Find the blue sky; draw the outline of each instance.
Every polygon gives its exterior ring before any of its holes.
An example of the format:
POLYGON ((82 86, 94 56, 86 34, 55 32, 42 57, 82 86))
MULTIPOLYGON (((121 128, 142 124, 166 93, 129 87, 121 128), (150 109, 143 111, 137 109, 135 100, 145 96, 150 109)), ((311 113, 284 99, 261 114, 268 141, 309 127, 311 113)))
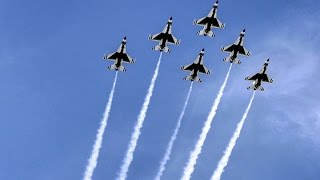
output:
POLYGON ((220 0, 219 13, 220 20, 227 23, 225 30, 216 30, 216 38, 211 39, 197 36, 196 32, 201 28, 192 25, 192 20, 207 15, 214 1, 153 1, 149 0, 135 1, 98 0, 94 2, 70 0, 60 1, 26 1, 13 0, 0 2, 0 83, 0 179, 11 180, 76 180, 82 178, 113 81, 114 73, 105 68, 112 63, 103 61, 103 55, 116 50, 124 35, 128 37, 128 53, 137 60, 135 65, 126 65, 128 72, 119 74, 113 105, 98 164, 93 179, 115 179, 121 163, 134 125, 152 76, 159 54, 150 49, 156 44, 147 40, 149 34, 158 33, 171 15, 174 19, 173 32, 177 38, 182 40, 180 46, 172 46, 172 54, 164 54, 158 79, 128 178, 134 180, 148 180, 154 177, 184 102, 190 83, 181 79, 187 74, 179 70, 179 67, 192 62, 202 48, 206 49, 205 60, 206 66, 213 70, 213 75, 202 75, 203 84, 195 84, 190 103, 163 179, 175 180, 180 178, 183 168, 196 141, 218 90, 227 71, 228 64, 221 61, 227 54, 220 52, 219 48, 234 42, 242 28, 247 28, 245 44, 252 53, 251 57, 242 57, 242 64, 234 67, 218 112, 193 175, 193 180, 209 179, 243 113, 252 93, 245 88, 250 84, 243 79, 259 70, 266 59, 271 58, 269 73, 274 80, 273 85, 265 85, 266 91, 257 95, 237 145, 222 178, 226 180, 283 180, 320 179, 320 117, 319 90, 320 86, 317 82, 320 57, 318 49, 320 24, 319 13, 320 4, 318 0, 296 1, 275 0, 265 1, 244 0, 240 1, 220 0))

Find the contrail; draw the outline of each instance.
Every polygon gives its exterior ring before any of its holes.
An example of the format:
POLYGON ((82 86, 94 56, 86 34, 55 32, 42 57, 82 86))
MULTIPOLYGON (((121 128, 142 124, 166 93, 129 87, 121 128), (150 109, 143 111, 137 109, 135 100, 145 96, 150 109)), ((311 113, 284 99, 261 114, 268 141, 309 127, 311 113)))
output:
POLYGON ((100 126, 98 130, 96 135, 96 139, 93 147, 90 159, 89 159, 83 179, 84 180, 91 180, 92 178, 93 173, 97 165, 97 163, 100 151, 102 144, 103 136, 106 128, 109 115, 111 108, 117 80, 118 72, 116 72, 113 84, 106 107, 103 117, 100 123, 100 126))
POLYGON ((247 117, 249 111, 251 107, 253 100, 255 96, 255 90, 254 92, 246 110, 241 120, 238 124, 236 129, 227 147, 224 152, 224 154, 220 161, 219 162, 211 178, 211 180, 220 180, 221 178, 222 173, 224 172, 224 168, 228 165, 228 162, 234 147, 235 147, 237 139, 239 138, 243 125, 247 117))
POLYGON ((141 133, 141 129, 143 125, 146 116, 150 101, 151 97, 152 97, 153 91, 158 74, 160 66, 162 56, 162 52, 161 51, 160 56, 153 77, 146 96, 144 102, 137 120, 137 122, 134 128, 134 131, 132 135, 124 160, 117 178, 117 180, 124 180, 127 178, 127 174, 131 163, 133 159, 133 155, 136 148, 139 137, 141 133))
POLYGON ((163 173, 166 168, 167 167, 165 167, 168 161, 169 159, 170 161, 171 150, 172 152, 173 145, 177 137, 177 135, 179 131, 181 124, 181 122, 184 116, 189 100, 192 90, 193 85, 193 81, 190 86, 189 91, 187 95, 187 97, 181 113, 178 120, 176 127, 174 131, 174 133, 171 138, 167 148, 164 156, 160 164, 160 167, 157 174, 155 178, 155 180, 160 180, 161 177, 163 173))
POLYGON ((202 146, 203 146, 206 139, 208 133, 211 127, 212 122, 215 115, 221 99, 223 95, 224 90, 226 86, 232 68, 232 64, 231 63, 228 72, 215 100, 211 110, 203 127, 201 133, 194 149, 190 154, 188 162, 184 169, 184 172, 182 177, 181 180, 190 180, 192 174, 194 170, 194 168, 197 162, 198 157, 202 150, 202 146))

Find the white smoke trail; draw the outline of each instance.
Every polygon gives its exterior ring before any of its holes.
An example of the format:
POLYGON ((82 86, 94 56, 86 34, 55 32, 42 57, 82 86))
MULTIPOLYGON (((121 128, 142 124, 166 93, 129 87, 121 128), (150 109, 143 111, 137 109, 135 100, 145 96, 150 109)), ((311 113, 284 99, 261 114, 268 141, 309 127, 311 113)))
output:
POLYGON ((141 133, 141 129, 143 125, 146 116, 150 101, 151 97, 152 97, 153 91, 158 74, 160 66, 162 56, 162 52, 161 51, 160 56, 153 77, 146 96, 144 102, 137 120, 137 122, 134 128, 134 131, 132 135, 124 160, 117 178, 117 180, 124 180, 127 178, 127 174, 130 166, 133 159, 133 155, 136 148, 139 137, 141 133))
POLYGON ((118 72, 116 72, 113 84, 106 107, 103 117, 100 123, 100 126, 98 130, 96 135, 96 139, 93 147, 90 159, 89 159, 83 179, 84 180, 91 180, 92 178, 93 173, 97 165, 97 163, 101 147, 102 147, 103 136, 106 128, 107 127, 107 123, 111 108, 117 80, 118 72))
POLYGON ((190 154, 190 156, 187 164, 184 169, 184 174, 183 172, 182 180, 190 180, 192 174, 194 170, 194 168, 197 162, 198 157, 200 154, 208 133, 211 127, 212 122, 215 116, 221 99, 223 95, 224 90, 226 86, 232 68, 232 64, 231 63, 228 72, 215 100, 211 110, 203 127, 201 133, 194 149, 190 154))
POLYGON ((168 161, 169 159, 170 161, 171 150, 172 152, 173 145, 177 137, 177 135, 179 131, 181 124, 181 122, 184 116, 189 100, 192 91, 193 83, 194 82, 192 82, 189 89, 186 100, 181 113, 178 120, 176 127, 174 131, 174 133, 171 138, 167 148, 164 156, 160 164, 160 167, 157 174, 155 178, 155 180, 160 180, 161 177, 163 173, 166 168, 167 167, 165 167, 168 161))
POLYGON ((228 162, 234 147, 235 147, 237 139, 239 138, 241 131, 248 114, 252 104, 253 100, 255 96, 255 92, 254 92, 246 110, 241 120, 238 124, 236 129, 227 147, 224 152, 224 154, 220 161, 219 161, 218 165, 213 174, 211 178, 211 180, 220 180, 221 178, 222 173, 224 172, 224 168, 228 165, 228 162))

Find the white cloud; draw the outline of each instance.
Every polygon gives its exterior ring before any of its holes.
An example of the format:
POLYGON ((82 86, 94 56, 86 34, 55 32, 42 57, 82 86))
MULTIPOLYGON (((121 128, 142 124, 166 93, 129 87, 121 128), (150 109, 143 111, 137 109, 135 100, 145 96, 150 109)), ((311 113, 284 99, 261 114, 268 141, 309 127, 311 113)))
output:
POLYGON ((280 117, 278 118, 271 115, 267 117, 272 117, 273 128, 274 126, 280 131, 285 131, 292 127, 290 125, 294 124, 298 126, 297 132, 295 133, 298 137, 310 140, 320 146, 320 140, 317 135, 320 131, 320 115, 319 111, 320 107, 318 100, 320 97, 318 93, 320 86, 318 82, 319 75, 318 71, 320 63, 320 54, 317 45, 320 40, 320 36, 318 32, 320 28, 318 21, 314 18, 319 16, 302 16, 299 18, 285 23, 283 28, 277 28, 273 33, 269 33, 259 46, 263 47, 264 51, 256 55, 257 59, 265 58, 269 55, 271 58, 270 69, 269 73, 275 81, 273 85, 268 86, 268 93, 264 94, 269 98, 273 98, 272 103, 272 109, 281 112, 286 118, 280 117))
POLYGON ((294 129, 294 135, 299 138, 310 140, 318 146, 320 146, 320 140, 319 136, 320 128, 320 105, 319 101, 320 83, 318 83, 320 62, 320 52, 317 45, 320 41, 320 36, 319 32, 320 26, 317 14, 310 15, 300 14, 296 10, 294 15, 290 13, 280 26, 275 25, 262 34, 260 41, 251 43, 255 45, 252 50, 253 54, 248 61, 243 64, 242 67, 232 73, 233 77, 228 86, 226 95, 235 98, 239 98, 239 94, 246 93, 245 87, 249 86, 249 82, 245 81, 238 83, 245 77, 253 74, 259 71, 263 63, 268 57, 271 61, 267 73, 275 80, 273 84, 264 83, 266 91, 259 94, 260 98, 262 95, 268 106, 270 113, 266 114, 264 121, 271 130, 285 133, 294 129))

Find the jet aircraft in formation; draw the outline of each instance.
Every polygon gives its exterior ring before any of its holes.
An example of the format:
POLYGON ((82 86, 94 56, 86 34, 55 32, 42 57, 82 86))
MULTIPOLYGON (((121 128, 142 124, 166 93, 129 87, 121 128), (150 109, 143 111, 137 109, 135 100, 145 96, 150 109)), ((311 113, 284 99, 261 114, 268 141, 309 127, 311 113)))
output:
MULTIPOLYGON (((179 45, 180 41, 172 35, 172 16, 168 21, 165 27, 162 32, 152 36, 148 36, 150 40, 159 41, 159 45, 155 46, 152 50, 158 50, 162 52, 171 52, 167 45, 167 43, 179 45)), ((127 41, 126 37, 124 37, 120 46, 116 52, 104 56, 104 60, 111 60, 116 62, 107 68, 111 70, 122 71, 126 71, 125 67, 121 64, 126 63, 135 63, 135 61, 127 54, 126 49, 126 45, 127 41)), ((230 52, 229 57, 225 58, 224 61, 240 64, 241 62, 238 57, 238 54, 248 56, 250 56, 250 52, 242 45, 244 44, 245 28, 240 34, 238 38, 234 44, 221 48, 221 50, 226 52, 230 52)), ((211 29, 213 27, 219 28, 223 28, 224 26, 217 18, 218 0, 214 5, 208 16, 198 20, 193 23, 204 26, 204 29, 198 33, 199 35, 210 36, 215 36, 211 29)), ((190 75, 184 77, 184 80, 188 80, 197 82, 201 82, 201 79, 199 77, 199 73, 210 74, 210 70, 203 65, 204 57, 204 49, 202 49, 194 63, 181 67, 182 70, 186 71, 190 71, 190 75)), ((266 72, 269 62, 269 58, 263 66, 262 70, 258 73, 250 77, 246 77, 245 80, 254 81, 252 85, 247 88, 248 89, 259 90, 264 91, 264 88, 261 86, 262 82, 268 82, 272 84, 273 80, 269 78, 266 72)))
POLYGON ((158 33, 159 34, 151 35, 149 36, 149 40, 158 41, 159 41, 159 45, 156 46, 151 49, 154 50, 169 53, 172 51, 168 48, 167 43, 172 44, 180 45, 178 44, 180 44, 180 40, 179 40, 172 35, 172 23, 173 21, 172 16, 168 21, 165 27, 162 32, 158 33))
POLYGON ((224 61, 227 62, 239 64, 241 64, 241 62, 239 58, 238 59, 238 54, 248 56, 250 56, 250 52, 243 46, 244 42, 245 30, 245 28, 240 34, 238 38, 235 43, 229 46, 223 47, 222 46, 221 51, 230 52, 230 53, 229 57, 225 58, 224 61))
POLYGON ((264 91, 264 89, 261 85, 263 81, 264 82, 273 83, 273 79, 270 78, 266 73, 267 68, 269 64, 269 59, 264 63, 263 67, 260 72, 252 76, 246 77, 245 80, 254 81, 252 85, 247 88, 249 91, 249 89, 258 90, 264 91))
POLYGON ((211 72, 203 65, 204 57, 204 49, 202 49, 197 58, 194 62, 194 63, 184 66, 181 67, 182 70, 187 71, 191 71, 190 75, 189 75, 184 78, 184 80, 189 80, 197 82, 201 82, 201 80, 198 76, 198 73, 210 74, 211 72))
POLYGON ((213 7, 210 11, 208 15, 207 16, 200 19, 194 21, 194 25, 196 25, 203 26, 203 30, 197 32, 199 33, 196 34, 206 36, 213 37, 215 36, 214 31, 213 33, 212 28, 219 28, 223 29, 225 26, 225 24, 222 24, 220 20, 218 19, 217 19, 218 1, 216 1, 213 7))
POLYGON ((124 63, 130 63, 132 64, 136 62, 126 53, 126 41, 127 43, 126 37, 124 37, 120 46, 116 52, 104 56, 104 59, 107 60, 115 61, 113 65, 109 66, 108 65, 108 69, 112 70, 121 71, 126 71, 125 67, 121 64, 124 63))

